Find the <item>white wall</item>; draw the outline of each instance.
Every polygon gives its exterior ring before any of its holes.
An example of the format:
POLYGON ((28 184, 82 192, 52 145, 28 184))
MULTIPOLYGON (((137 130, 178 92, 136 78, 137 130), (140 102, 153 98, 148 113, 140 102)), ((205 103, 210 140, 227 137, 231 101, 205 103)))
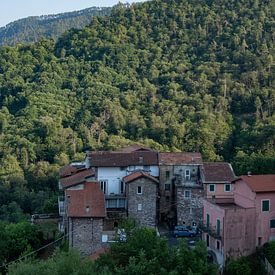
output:
MULTIPOLYGON (((140 170, 143 169, 143 166, 132 166, 128 167, 124 167, 123 171, 120 167, 99 167, 98 170, 97 179, 98 181, 107 180, 108 184, 107 193, 108 195, 112 193, 116 194, 120 194, 120 183, 121 181, 125 176, 130 174, 136 170, 140 170)), ((153 176, 158 177, 159 175, 159 170, 158 166, 149 166, 148 169, 148 173, 152 175, 153 176)))

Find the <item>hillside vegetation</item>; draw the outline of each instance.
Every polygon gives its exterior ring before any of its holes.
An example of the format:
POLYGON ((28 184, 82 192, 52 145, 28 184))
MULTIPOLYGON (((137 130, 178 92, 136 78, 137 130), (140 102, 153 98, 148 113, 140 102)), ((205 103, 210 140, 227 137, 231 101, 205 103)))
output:
POLYGON ((35 44, 0 48, 0 174, 2 193, 6 192, 7 196, 0 196, 0 205, 6 205, 1 216, 7 218, 6 211, 18 212, 51 211, 55 199, 52 194, 56 188, 58 168, 72 160, 82 160, 84 150, 114 149, 136 141, 161 151, 200 151, 204 159, 209 161, 224 160, 233 162, 237 174, 246 173, 249 169, 253 173, 275 173, 275 132, 274 47, 274 22, 272 1, 267 0, 249 1, 231 0, 227 1, 169 0, 157 0, 133 5, 129 8, 117 6, 109 17, 94 17, 90 25, 81 30, 71 30, 57 41, 43 40, 35 44), (19 204, 8 207, 14 199, 19 204))
POLYGON ((111 8, 103 8, 94 7, 78 11, 63 13, 55 15, 37 16, 33 16, 14 21, 5 26, 0 28, 0 45, 14 45, 18 43, 29 43, 36 42, 42 38, 51 38, 56 39, 61 36, 64 32, 72 28, 81 29, 89 24, 93 16, 102 16, 109 15, 111 11, 111 8))

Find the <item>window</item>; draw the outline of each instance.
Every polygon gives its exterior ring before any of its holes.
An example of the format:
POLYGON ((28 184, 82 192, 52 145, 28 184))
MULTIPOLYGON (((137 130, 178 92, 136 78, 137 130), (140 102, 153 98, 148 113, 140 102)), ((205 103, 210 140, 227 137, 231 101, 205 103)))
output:
POLYGON ((137 188, 137 194, 142 194, 142 188, 143 187, 139 186, 137 188))
POLYGON ((216 246, 217 250, 220 250, 220 243, 221 242, 217 241, 216 246))
POLYGON ((268 212, 269 210, 270 205, 269 204, 269 200, 262 200, 262 212, 268 212))
POLYGON ((169 179, 170 177, 170 171, 166 171, 166 179, 169 179))
POLYGON ((101 189, 105 195, 106 193, 107 195, 107 180, 102 180, 101 182, 100 180, 100 185, 101 189))
POLYGON ((168 191, 169 191, 171 187, 170 184, 165 184, 165 190, 168 191))
POLYGON ((215 184, 210 184, 209 187, 209 192, 215 192, 215 184))
POLYGON ((209 242, 210 244, 209 239, 209 235, 207 233, 206 239, 207 247, 209 247, 209 242))
POLYGON ((120 167, 121 172, 122 171, 126 170, 126 167, 120 167))
POLYGON ((275 219, 271 220, 270 221, 270 228, 275 228, 275 219))
POLYGON ((208 213, 206 216, 206 227, 209 228, 210 224, 210 216, 208 213))
POLYGON ((142 209, 142 204, 138 204, 138 211, 141 211, 142 209))
POLYGON ((221 220, 217 219, 217 226, 216 231, 217 229, 217 235, 220 236, 220 221, 221 220))
POLYGON ((187 169, 185 171, 185 180, 190 180, 191 176, 190 171, 191 170, 187 169))
POLYGON ((191 196, 191 191, 189 190, 185 190, 184 193, 184 198, 190 198, 191 196))
POLYGON ((166 196, 166 202, 169 202, 170 200, 170 196, 166 196))
POLYGON ((146 165, 144 166, 143 167, 144 171, 145 171, 149 172, 150 170, 150 166, 146 165))
POLYGON ((123 194, 124 192, 124 182, 122 181, 120 181, 120 193, 123 194))
POLYGON ((225 184, 224 187, 224 191, 227 192, 231 192, 231 184, 225 184))

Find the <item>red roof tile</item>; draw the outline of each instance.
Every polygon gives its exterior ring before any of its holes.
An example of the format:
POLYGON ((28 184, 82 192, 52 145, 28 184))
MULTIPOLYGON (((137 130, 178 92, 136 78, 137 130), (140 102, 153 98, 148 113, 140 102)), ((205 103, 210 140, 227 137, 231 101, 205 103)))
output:
POLYGON ((170 165, 189 164, 202 164, 202 158, 200 153, 193 153, 177 152, 175 153, 169 152, 165 153, 159 153, 159 164, 162 165, 170 165))
POLYGON ((66 177, 60 179, 60 181, 62 188, 66 188, 85 182, 85 181, 87 178, 92 177, 96 174, 95 173, 93 169, 84 169, 86 170, 81 170, 74 174, 70 176, 66 177))
POLYGON ((124 177, 123 179, 125 183, 129 183, 139 178, 145 177, 151 180, 156 183, 160 182, 158 181, 159 180, 149 174, 145 172, 141 171, 137 171, 135 172, 134 172, 124 177))
POLYGON ((242 180, 249 186, 252 191, 257 193, 264 192, 275 192, 275 174, 271 174, 267 175, 257 175, 245 176, 241 176, 233 182, 236 182, 242 180))
POLYGON ((72 174, 76 173, 77 169, 77 167, 69 165, 65 165, 67 166, 63 166, 61 169, 60 167, 59 174, 61 178, 63 177, 70 176, 72 174))
POLYGON ((103 193, 100 188, 99 183, 89 182, 84 183, 84 189, 80 190, 66 190, 66 194, 68 197, 69 202, 68 203, 68 217, 105 217, 106 215, 105 202, 105 198, 103 193))
POLYGON ((90 166, 95 167, 124 167, 134 165, 158 165, 158 156, 157 152, 145 151, 136 151, 129 153, 118 152, 112 151, 98 151, 96 152, 89 152, 88 151, 87 156, 89 160, 90 166))
POLYGON ((202 170, 203 176, 203 182, 206 183, 210 183, 214 182, 219 183, 231 182, 236 178, 233 170, 230 164, 231 163, 221 162, 206 162, 204 163, 203 164, 202 170))
POLYGON ((118 152, 129 153, 139 151, 147 151, 151 152, 155 151, 150 148, 137 144, 133 144, 133 145, 128 146, 124 148, 117 150, 115 151, 118 152))

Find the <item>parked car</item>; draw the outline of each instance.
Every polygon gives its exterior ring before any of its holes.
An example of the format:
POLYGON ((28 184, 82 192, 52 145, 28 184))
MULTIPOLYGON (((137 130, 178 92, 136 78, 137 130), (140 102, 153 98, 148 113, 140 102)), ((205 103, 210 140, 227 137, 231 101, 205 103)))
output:
POLYGON ((183 225, 184 226, 175 226, 174 231, 173 233, 174 237, 192 237, 196 236, 197 232, 197 231, 193 229, 195 228, 188 227, 183 225))

